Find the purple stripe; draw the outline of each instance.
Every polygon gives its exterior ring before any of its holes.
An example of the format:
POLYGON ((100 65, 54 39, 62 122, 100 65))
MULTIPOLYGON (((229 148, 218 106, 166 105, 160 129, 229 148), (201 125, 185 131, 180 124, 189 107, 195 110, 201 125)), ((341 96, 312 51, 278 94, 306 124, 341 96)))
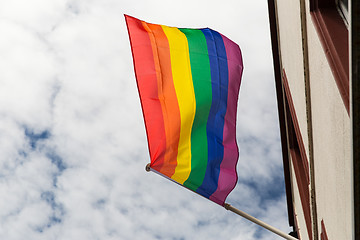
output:
POLYGON ((236 170, 236 165, 238 160, 239 154, 236 138, 236 117, 238 97, 243 67, 241 52, 239 46, 226 37, 222 35, 226 51, 228 61, 229 81, 228 88, 227 111, 225 117, 225 121, 223 135, 224 157, 220 167, 220 171, 217 190, 210 196, 211 200, 223 206, 225 200, 228 195, 235 187, 238 178, 236 170))

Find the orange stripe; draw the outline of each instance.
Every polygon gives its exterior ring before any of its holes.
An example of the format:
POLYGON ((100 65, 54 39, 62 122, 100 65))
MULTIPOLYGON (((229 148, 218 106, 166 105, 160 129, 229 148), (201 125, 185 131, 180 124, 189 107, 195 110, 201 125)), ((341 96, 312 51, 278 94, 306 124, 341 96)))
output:
POLYGON ((160 171, 162 173, 170 178, 174 174, 177 163, 178 147, 180 135, 180 128, 181 124, 179 107, 174 85, 173 81, 170 56, 170 50, 168 40, 160 25, 143 23, 146 30, 149 34, 154 56, 155 67, 157 72, 158 82, 158 92, 163 114, 166 137, 166 149, 164 159, 164 164, 160 171))

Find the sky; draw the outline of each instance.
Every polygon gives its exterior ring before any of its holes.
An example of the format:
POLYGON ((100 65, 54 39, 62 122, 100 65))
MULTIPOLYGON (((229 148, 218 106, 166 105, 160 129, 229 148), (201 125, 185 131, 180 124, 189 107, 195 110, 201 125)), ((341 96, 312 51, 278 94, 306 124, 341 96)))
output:
POLYGON ((237 168, 239 177, 238 184, 226 201, 232 205, 286 232, 292 231, 288 227, 280 141, 273 73, 269 25, 266 0, 248 1, 227 0, 223 1, 188 0, 176 1, 154 0, 150 1, 98 0, 14 0, 0 2, 0 233, 0 239, 13 240, 33 239, 60 240, 170 239, 174 240, 197 239, 230 239, 234 240, 279 239, 279 237, 203 198, 153 173, 147 173, 144 168, 149 161, 145 130, 133 67, 130 46, 123 14, 127 14, 149 22, 179 27, 198 28, 209 27, 218 31, 240 45, 243 55, 244 69, 238 105, 237 134, 240 156, 237 168))

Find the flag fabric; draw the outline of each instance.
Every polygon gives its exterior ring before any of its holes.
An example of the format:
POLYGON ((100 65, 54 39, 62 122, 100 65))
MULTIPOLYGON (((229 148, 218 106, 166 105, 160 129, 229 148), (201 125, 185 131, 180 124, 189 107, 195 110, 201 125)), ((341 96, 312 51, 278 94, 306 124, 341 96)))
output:
POLYGON ((149 151, 151 160, 150 167, 154 170, 182 185, 219 204, 223 205, 226 198, 236 185, 237 179, 236 165, 238 160, 239 154, 236 138, 236 121, 237 103, 243 67, 241 53, 239 46, 221 34, 209 28, 195 29, 170 27, 156 24, 151 24, 129 16, 125 15, 133 57, 134 67, 147 135, 149 151))

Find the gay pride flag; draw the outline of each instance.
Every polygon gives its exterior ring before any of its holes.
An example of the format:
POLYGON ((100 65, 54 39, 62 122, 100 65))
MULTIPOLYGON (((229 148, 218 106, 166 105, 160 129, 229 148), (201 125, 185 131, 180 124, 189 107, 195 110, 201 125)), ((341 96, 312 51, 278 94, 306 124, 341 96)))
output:
POLYGON ((238 95, 243 67, 241 53, 239 46, 221 34, 208 28, 198 29, 178 28, 148 23, 129 16, 125 15, 132 50, 134 66, 147 134, 151 162, 149 167, 159 173, 219 204, 223 205, 226 198, 235 186, 237 181, 236 166, 239 154, 236 139, 236 116, 238 95))

